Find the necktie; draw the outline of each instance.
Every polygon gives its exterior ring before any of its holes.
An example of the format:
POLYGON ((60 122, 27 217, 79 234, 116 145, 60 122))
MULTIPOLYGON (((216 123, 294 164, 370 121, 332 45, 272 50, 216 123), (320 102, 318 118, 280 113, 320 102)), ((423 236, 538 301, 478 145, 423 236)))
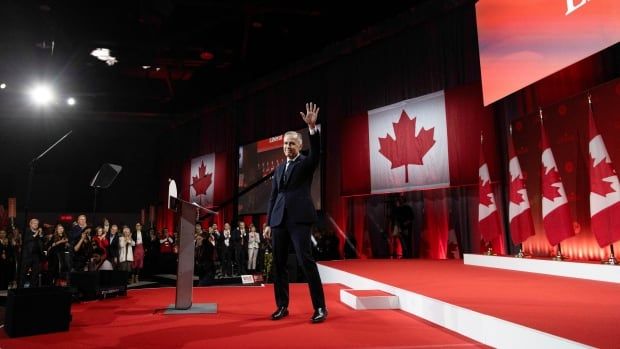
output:
POLYGON ((287 178, 287 174, 289 166, 289 165, 294 161, 289 159, 286 164, 283 176, 282 178, 283 182, 286 182, 287 178))

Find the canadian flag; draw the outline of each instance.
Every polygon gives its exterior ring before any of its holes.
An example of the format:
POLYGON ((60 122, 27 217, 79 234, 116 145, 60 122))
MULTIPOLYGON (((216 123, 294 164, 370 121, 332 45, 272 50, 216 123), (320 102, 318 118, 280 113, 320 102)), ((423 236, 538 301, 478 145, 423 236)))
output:
POLYGON ((589 128, 589 145, 590 203, 591 229, 601 247, 608 245, 620 239, 620 188, 618 176, 612 166, 611 160, 604 143, 602 137, 598 132, 593 118, 591 106, 588 114, 589 128))
POLYGON ((510 178, 509 199, 509 218, 511 237, 514 244, 520 244, 535 233, 528 196, 524 180, 519 161, 514 148, 512 137, 511 136, 508 143, 509 167, 510 178))
POLYGON ((214 174, 215 170, 215 153, 212 153, 191 159, 191 164, 190 179, 189 177, 190 188, 189 192, 190 196, 189 201, 197 203, 202 206, 209 207, 213 206, 214 198, 214 182, 215 178, 214 174))
POLYGON ((419 189, 448 186, 450 180, 448 154, 448 146, 444 92, 437 92, 368 111, 368 135, 370 155, 370 168, 371 194, 414 190, 419 189))
POLYGON ((567 198, 547 136, 546 131, 541 121, 541 146, 543 150, 541 158, 542 162, 541 175, 542 210, 543 224, 549 242, 553 247, 563 240, 574 235, 574 231, 572 227, 571 217, 567 198))
POLYGON ((501 231, 499 215, 491 185, 489 170, 486 162, 481 143, 479 161, 480 166, 479 169, 479 211, 478 215, 480 232, 482 237, 486 242, 490 242, 500 235, 501 231))
MULTIPOLYGON (((346 196, 399 192, 475 184, 478 180, 477 174, 478 150, 480 143, 477 134, 482 130, 492 130, 494 126, 494 118, 492 108, 483 108, 480 84, 473 84, 428 94, 344 117, 338 142, 341 146, 341 195, 346 196)), ((489 135, 489 141, 494 142, 494 135, 489 135)), ((491 163, 491 173, 495 168, 495 163, 491 163)))

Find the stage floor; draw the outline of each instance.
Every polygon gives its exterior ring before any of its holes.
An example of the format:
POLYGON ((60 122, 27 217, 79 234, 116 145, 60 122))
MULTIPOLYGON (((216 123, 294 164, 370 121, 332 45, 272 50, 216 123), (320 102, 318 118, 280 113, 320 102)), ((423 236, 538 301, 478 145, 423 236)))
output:
MULTIPOLYGON (((361 277, 388 286, 388 293, 390 287, 394 287, 500 319, 587 345, 602 348, 620 348, 620 285, 613 283, 578 279, 464 265, 462 260, 348 260, 342 261, 321 262, 321 274, 325 275, 326 271, 331 267, 340 281, 348 277, 346 273, 352 277, 361 277)), ((439 315, 443 317, 448 317, 447 313, 439 315)))
POLYGON ((336 284, 325 285, 329 314, 328 320, 320 324, 309 323, 312 308, 306 284, 292 284, 291 290, 290 316, 279 321, 270 321, 269 316, 274 309, 272 285, 248 287, 194 287, 194 303, 218 303, 218 314, 184 315, 163 315, 164 309, 174 301, 175 288, 129 290, 127 296, 72 305, 71 331, 17 338, 8 338, 4 331, 0 331, 0 348, 7 349, 39 348, 43 349, 66 348, 76 349, 87 348, 232 348, 396 348, 481 348, 486 346, 399 310, 354 311, 339 301, 339 291, 344 286, 336 284))

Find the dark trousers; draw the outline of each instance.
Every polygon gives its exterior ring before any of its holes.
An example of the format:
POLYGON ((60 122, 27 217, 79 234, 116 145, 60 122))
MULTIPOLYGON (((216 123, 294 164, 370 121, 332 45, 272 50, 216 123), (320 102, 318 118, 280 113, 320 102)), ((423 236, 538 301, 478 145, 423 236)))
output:
POLYGON ((285 218, 285 222, 279 226, 272 228, 274 287, 276 303, 277 307, 288 307, 289 301, 289 282, 287 265, 289 246, 291 242, 294 248, 298 263, 302 268, 307 280, 311 296, 312 302, 314 308, 325 308, 325 303, 324 294, 320 277, 316 263, 312 256, 311 249, 310 225, 290 222, 285 218))
POLYGON ((19 287, 23 287, 27 284, 31 285, 28 287, 38 287, 39 285, 40 262, 39 258, 37 258, 30 256, 24 256, 20 268, 20 283, 19 287), (29 269, 31 270, 28 278, 28 273, 29 269))

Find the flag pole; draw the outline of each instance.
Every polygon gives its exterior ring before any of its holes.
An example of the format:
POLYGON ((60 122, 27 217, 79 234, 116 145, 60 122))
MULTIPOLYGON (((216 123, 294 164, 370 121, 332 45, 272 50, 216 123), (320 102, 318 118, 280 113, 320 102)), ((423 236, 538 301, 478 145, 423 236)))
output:
POLYGON ((558 261, 562 261, 564 260, 564 256, 562 254, 561 247, 561 243, 558 243, 557 245, 557 249, 555 257, 553 257, 553 260, 558 261))
POLYGON ((607 261, 604 262, 604 264, 613 265, 618 265, 619 263, 615 256, 613 243, 612 243, 608 246, 610 246, 610 255, 607 261))
MULTIPOLYGON (((518 253, 513 257, 517 258, 524 258, 525 256, 523 250, 523 245, 521 242, 519 245, 519 249, 518 253)), ((509 125, 509 134, 511 138, 512 136, 512 131, 513 133, 512 126, 513 125, 509 125)), ((513 139, 509 140, 512 141, 512 140, 513 139)))
MULTIPOLYGON (((485 255, 492 256, 490 255, 495 255, 493 251, 492 245, 490 241, 485 241, 487 249, 487 250, 485 253, 485 255)), ((483 132, 481 129, 480 135, 480 139, 481 149, 482 149, 484 139, 483 132)))

